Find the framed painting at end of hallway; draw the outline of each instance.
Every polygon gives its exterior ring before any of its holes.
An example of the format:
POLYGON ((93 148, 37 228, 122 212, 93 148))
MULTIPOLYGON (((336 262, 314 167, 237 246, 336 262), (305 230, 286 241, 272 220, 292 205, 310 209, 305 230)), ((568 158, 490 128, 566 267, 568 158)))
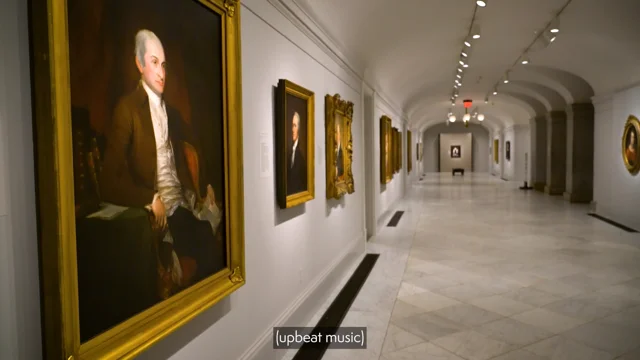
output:
POLYGON ((640 171, 640 159, 639 155, 640 151, 640 142, 638 138, 640 134, 640 122, 635 116, 631 115, 628 118, 623 131, 622 142, 622 153, 623 161, 627 170, 628 170, 630 174, 635 175, 640 171))

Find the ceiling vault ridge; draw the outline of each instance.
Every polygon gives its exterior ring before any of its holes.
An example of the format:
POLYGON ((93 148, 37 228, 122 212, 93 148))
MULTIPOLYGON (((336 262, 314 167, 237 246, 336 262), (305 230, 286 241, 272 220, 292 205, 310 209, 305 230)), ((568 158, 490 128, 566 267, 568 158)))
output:
POLYGON ((374 90, 378 98, 384 102, 389 108, 401 116, 401 120, 407 124, 409 118, 404 109, 396 104, 380 89, 366 81, 364 77, 364 71, 355 66, 353 61, 341 50, 337 43, 317 21, 309 14, 303 8, 296 0, 266 0, 275 8, 307 37, 342 68, 347 72, 370 88, 374 90))
MULTIPOLYGON (((536 31, 533 39, 525 49, 505 72, 505 77, 517 66, 519 61, 526 58, 528 53, 539 39, 544 36, 546 32, 556 19, 558 19, 560 16, 573 0, 566 0, 565 4, 563 5, 545 25, 540 31, 536 31)), ((488 98, 492 90, 493 92, 493 96, 497 95, 497 89, 501 80, 499 78, 494 85, 487 93, 486 97, 488 98)), ((548 42, 550 43, 554 40, 552 39, 548 42)), ((528 62, 523 62, 523 64, 528 64, 528 62)), ((507 83, 508 79, 504 81, 507 83)))

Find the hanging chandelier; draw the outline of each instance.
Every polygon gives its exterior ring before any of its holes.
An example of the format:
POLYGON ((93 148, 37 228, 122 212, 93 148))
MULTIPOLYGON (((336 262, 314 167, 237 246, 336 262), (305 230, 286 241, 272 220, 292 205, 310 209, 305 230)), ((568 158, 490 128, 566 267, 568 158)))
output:
MULTIPOLYGON (((465 111, 464 115, 462 117, 463 122, 465 127, 468 127, 472 117, 476 119, 481 122, 484 120, 485 116, 477 111, 478 110, 473 111, 473 114, 469 113, 469 108, 471 108, 473 101, 469 99, 463 100, 463 104, 465 111)), ((450 110, 448 114, 448 121, 452 123, 456 121, 456 116, 450 110)))

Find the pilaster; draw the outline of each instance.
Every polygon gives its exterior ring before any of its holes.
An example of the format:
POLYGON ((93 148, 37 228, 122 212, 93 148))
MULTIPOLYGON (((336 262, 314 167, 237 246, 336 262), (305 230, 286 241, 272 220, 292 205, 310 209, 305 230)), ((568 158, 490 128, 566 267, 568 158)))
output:
POLYGON ((534 118, 535 136, 535 162, 531 168, 535 168, 533 182, 533 186, 535 190, 542 192, 544 191, 547 179, 546 178, 547 169, 546 165, 547 161, 547 120, 546 116, 538 116, 534 118))
POLYGON ((572 104, 568 106, 566 111, 567 117, 566 170, 566 189, 563 197, 570 202, 590 203, 593 197, 593 178, 594 142, 594 106, 590 103, 585 103, 581 104, 572 104))
POLYGON ((545 193, 552 195, 562 195, 566 187, 566 152, 567 116, 565 111, 552 111, 547 114, 547 139, 546 176, 545 193))

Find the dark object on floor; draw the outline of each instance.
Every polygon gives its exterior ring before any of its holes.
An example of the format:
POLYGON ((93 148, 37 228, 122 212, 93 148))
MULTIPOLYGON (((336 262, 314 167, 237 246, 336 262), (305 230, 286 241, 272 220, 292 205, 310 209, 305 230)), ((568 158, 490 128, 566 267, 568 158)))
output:
POLYGON ((454 176, 457 174, 455 173, 460 173, 463 177, 464 175, 464 169, 462 168, 453 168, 452 171, 452 176, 454 176))
MULTIPOLYGON (((379 254, 370 254, 365 254, 365 256, 358 267, 319 321, 310 335, 325 334, 332 335, 329 331, 333 329, 333 335, 341 324, 349 309, 369 275, 372 269, 379 258, 379 254)), ((293 358, 293 360, 317 360, 321 359, 328 348, 329 344, 324 342, 316 343, 307 342, 301 347, 293 358)))
POLYGON ((528 185, 527 181, 524 181, 524 185, 519 188, 519 189, 524 190, 530 190, 534 188, 529 186, 528 185))
POLYGON ((631 233, 638 233, 638 231, 621 224, 597 214, 593 213, 588 213, 589 216, 596 218, 611 225, 631 233))
POLYGON ((396 212, 392 217, 389 222, 387 226, 389 227, 393 227, 397 226, 404 212, 405 211, 396 211, 396 212))

